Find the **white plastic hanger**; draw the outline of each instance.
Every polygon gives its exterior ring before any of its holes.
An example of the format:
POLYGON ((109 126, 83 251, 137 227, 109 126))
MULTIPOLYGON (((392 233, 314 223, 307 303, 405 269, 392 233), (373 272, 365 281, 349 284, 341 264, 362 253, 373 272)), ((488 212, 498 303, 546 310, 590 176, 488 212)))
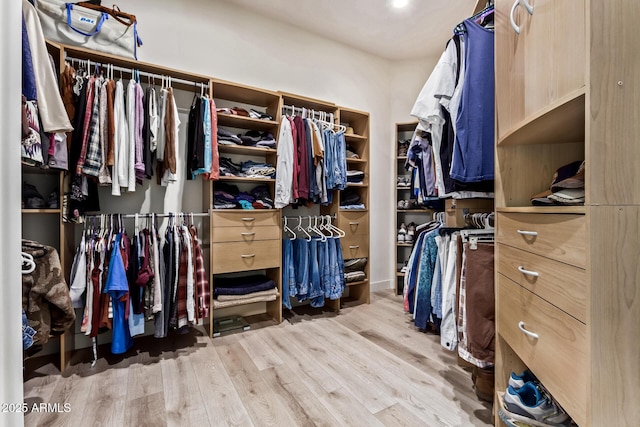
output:
POLYGON ((302 224, 302 218, 300 215, 298 218, 298 224, 296 228, 296 230, 301 231, 307 237, 306 239, 307 241, 311 241, 312 240, 312 236, 301 226, 302 224))
POLYGON ((288 227, 288 223, 287 225, 288 220, 286 216, 283 216, 284 225, 283 230, 284 231, 290 234, 291 234, 292 237, 289 238, 289 240, 294 240, 296 239, 296 235, 294 231, 288 227))

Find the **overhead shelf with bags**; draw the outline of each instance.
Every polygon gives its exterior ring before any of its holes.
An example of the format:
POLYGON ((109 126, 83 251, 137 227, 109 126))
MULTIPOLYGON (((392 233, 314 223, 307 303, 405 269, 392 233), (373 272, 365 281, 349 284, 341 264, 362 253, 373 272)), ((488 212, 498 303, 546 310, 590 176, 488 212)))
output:
POLYGON ((137 19, 134 15, 121 12, 115 4, 113 9, 86 2, 70 3, 60 0, 36 0, 34 3, 39 17, 44 35, 46 39, 68 45, 77 46, 119 56, 137 59, 137 48, 143 44, 137 32, 137 19))

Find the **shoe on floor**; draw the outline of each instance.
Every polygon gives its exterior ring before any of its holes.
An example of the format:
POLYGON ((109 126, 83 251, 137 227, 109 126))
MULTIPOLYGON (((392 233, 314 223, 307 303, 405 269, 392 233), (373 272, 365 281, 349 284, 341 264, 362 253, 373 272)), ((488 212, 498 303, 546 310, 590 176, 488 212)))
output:
POLYGON ((527 382, 517 390, 510 386, 507 389, 504 395, 504 409, 509 416, 515 420, 524 422, 534 426, 565 426, 569 422, 570 418, 550 397, 543 394, 533 382, 527 382))

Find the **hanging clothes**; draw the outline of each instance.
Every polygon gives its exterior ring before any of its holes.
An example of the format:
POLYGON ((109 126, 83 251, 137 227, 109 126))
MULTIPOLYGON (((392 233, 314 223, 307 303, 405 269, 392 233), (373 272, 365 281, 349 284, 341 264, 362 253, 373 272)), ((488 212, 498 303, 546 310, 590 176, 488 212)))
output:
POLYGON ((66 331, 73 323, 76 318, 71 299, 69 289, 65 280, 58 253, 55 248, 31 240, 22 240, 22 251, 32 256, 35 263, 35 269, 31 272, 22 275, 22 307, 28 320, 28 326, 36 331, 32 338, 33 350, 37 350, 48 341, 50 336, 59 335, 66 331))
POLYGON ((154 336, 158 338, 166 337, 170 328, 177 329, 182 333, 186 332, 189 326, 200 324, 209 313, 209 286, 196 225, 176 224, 171 217, 164 243, 158 236, 155 218, 151 218, 151 225, 135 232, 130 239, 126 233, 90 228, 89 233, 85 232, 74 258, 71 275, 70 304, 83 310, 82 332, 92 337, 111 328, 115 337, 111 348, 118 353, 128 350, 131 338, 144 333, 146 320, 154 320, 154 336), (109 296, 113 308, 112 321, 109 315, 109 296))
POLYGON ((290 309, 291 305, 289 298, 297 298, 298 302, 309 300, 312 307, 324 307, 325 299, 334 300, 341 298, 346 286, 344 275, 344 262, 339 237, 327 237, 326 239, 316 238, 309 239, 301 238, 283 240, 282 252, 283 268, 283 306, 290 309))
MULTIPOLYGON (((427 191, 427 196, 462 198, 493 197, 493 122, 490 117, 493 113, 493 54, 493 32, 469 19, 456 28, 456 34, 449 42, 429 78, 422 89, 411 111, 411 115, 420 120, 415 133, 423 132, 430 135, 431 147, 425 147, 422 141, 414 141, 410 148, 422 146, 419 150, 427 149, 433 154, 433 173, 435 177, 435 192, 427 191), (467 83, 474 87, 467 88, 467 83)), ((430 163, 424 162, 423 167, 431 167, 430 163)), ((408 160, 406 167, 414 166, 408 160)))

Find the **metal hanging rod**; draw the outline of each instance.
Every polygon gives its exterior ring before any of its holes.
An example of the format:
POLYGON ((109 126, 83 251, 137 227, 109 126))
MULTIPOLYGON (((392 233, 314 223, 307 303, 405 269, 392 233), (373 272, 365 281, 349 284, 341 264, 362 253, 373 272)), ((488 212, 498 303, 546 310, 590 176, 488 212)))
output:
POLYGON ((107 62, 92 61, 85 59, 75 58, 68 55, 64 57, 66 61, 76 61, 80 63, 92 63, 100 65, 109 65, 111 70, 127 73, 133 76, 134 70, 137 75, 161 79, 160 80, 169 78, 170 82, 186 85, 191 85, 199 87, 208 88, 210 83, 199 82, 173 77, 169 74, 165 75, 147 72, 138 70, 134 67, 128 68, 113 65, 107 62))
POLYGON ((282 216, 283 221, 286 217, 287 220, 293 219, 298 220, 299 218, 306 219, 309 217, 314 218, 324 218, 329 217, 332 219, 337 219, 337 214, 333 213, 335 214, 315 215, 302 215, 286 216, 282 216))
POLYGON ((179 212, 177 213, 150 213, 128 214, 109 213, 95 214, 86 214, 84 218, 98 218, 106 216, 116 216, 120 218, 135 218, 137 214, 139 218, 145 218, 154 216, 162 218, 175 217, 185 216, 186 217, 208 217, 210 213, 195 213, 179 212))

